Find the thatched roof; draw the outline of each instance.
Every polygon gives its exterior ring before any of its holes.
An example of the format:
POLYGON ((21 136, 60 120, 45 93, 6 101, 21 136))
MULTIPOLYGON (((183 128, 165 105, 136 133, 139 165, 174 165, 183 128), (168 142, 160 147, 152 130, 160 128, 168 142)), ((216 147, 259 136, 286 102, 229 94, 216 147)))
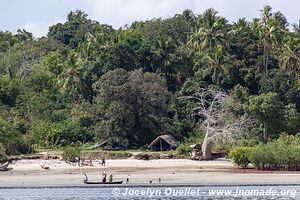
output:
POLYGON ((177 146, 177 142, 173 136, 171 135, 160 135, 162 136, 158 136, 155 140, 154 139, 148 147, 149 149, 152 145, 153 146, 160 142, 160 139, 164 140, 165 142, 169 144, 171 148, 176 148, 177 146))

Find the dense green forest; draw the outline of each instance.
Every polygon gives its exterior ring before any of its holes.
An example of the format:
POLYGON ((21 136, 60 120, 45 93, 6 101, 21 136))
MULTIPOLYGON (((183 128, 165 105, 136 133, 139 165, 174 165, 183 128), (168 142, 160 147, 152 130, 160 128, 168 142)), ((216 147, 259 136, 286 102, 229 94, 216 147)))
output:
MULTIPOLYGON (((20 30, 15 34, 8 31, 0 31, 0 147, 6 149, 6 154, 29 153, 34 148, 56 148, 68 146, 79 146, 107 141, 111 147, 134 148, 144 148, 159 134, 171 134, 182 143, 201 143, 205 135, 204 122, 206 117, 196 110, 199 102, 195 99, 200 90, 219 91, 228 96, 226 103, 219 107, 219 121, 214 123, 220 127, 244 116, 252 121, 243 134, 234 134, 233 140, 223 141, 223 148, 229 148, 235 143, 246 145, 252 145, 278 138, 282 133, 294 135, 300 132, 300 24, 289 24, 282 13, 272 11, 268 5, 261 10, 261 15, 251 21, 242 18, 231 24, 212 8, 199 15, 187 10, 168 19, 154 19, 147 21, 138 21, 117 30, 110 26, 90 19, 83 11, 69 12, 66 23, 59 23, 50 27, 46 37, 36 38, 25 30, 20 30)), ((213 98, 212 92, 206 98, 213 98)))

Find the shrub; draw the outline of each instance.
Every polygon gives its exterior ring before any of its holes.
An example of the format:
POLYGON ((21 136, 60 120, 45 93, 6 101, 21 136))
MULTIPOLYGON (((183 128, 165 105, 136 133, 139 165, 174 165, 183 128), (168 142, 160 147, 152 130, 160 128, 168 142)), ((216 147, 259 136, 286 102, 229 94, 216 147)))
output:
POLYGON ((238 167, 247 168, 247 166, 248 166, 250 162, 248 158, 248 156, 250 148, 248 147, 238 147, 234 148, 234 149, 230 151, 229 155, 233 160, 235 164, 237 164, 238 167))
POLYGON ((250 162, 251 163, 257 168, 260 170, 264 165, 265 163, 265 154, 264 149, 265 151, 264 145, 260 144, 261 145, 257 145, 249 149, 249 153, 248 153, 247 157, 250 162))
POLYGON ((77 160, 75 159, 80 157, 80 149, 76 147, 69 147, 65 149, 62 155, 62 156, 65 161, 69 161, 73 162, 77 160))
POLYGON ((230 153, 230 157, 232 157, 237 165, 240 166, 244 165, 248 162, 252 163, 258 170, 300 170, 300 141, 297 137, 290 135, 281 135, 276 141, 272 141, 265 144, 259 144, 252 147, 241 147, 234 149, 230 153))
POLYGON ((192 151, 192 148, 185 144, 182 144, 178 146, 176 150, 176 152, 178 155, 189 156, 192 151))

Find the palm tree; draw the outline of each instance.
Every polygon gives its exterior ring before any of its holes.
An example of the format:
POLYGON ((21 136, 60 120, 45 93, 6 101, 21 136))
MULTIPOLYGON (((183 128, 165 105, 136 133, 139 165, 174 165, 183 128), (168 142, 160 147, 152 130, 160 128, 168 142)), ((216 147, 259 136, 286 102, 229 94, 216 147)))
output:
POLYGON ((271 10, 273 9, 269 6, 265 6, 263 10, 260 12, 262 12, 262 16, 260 20, 258 25, 259 31, 260 40, 262 43, 264 48, 263 53, 263 65, 265 69, 266 74, 268 70, 268 66, 269 56, 272 50, 278 43, 278 41, 280 29, 276 20, 272 15, 271 10))
POLYGON ((204 57, 204 61, 206 61, 208 63, 209 67, 204 71, 203 76, 205 77, 210 74, 212 74, 212 79, 213 83, 218 84, 219 84, 220 76, 220 74, 227 75, 228 73, 228 71, 226 67, 229 62, 228 56, 224 53, 222 46, 216 46, 213 50, 212 52, 208 52, 206 56, 204 57))
POLYGON ((133 33, 133 30, 131 29, 124 29, 120 28, 120 29, 116 31, 114 36, 113 39, 113 43, 117 43, 124 40, 132 33, 133 33))
POLYGON ((226 21, 225 18, 217 16, 217 11, 213 10, 215 9, 210 8, 204 12, 203 16, 200 17, 197 22, 197 27, 195 31, 189 37, 188 44, 192 45, 196 51, 198 51, 202 52, 208 49, 212 50, 214 46, 222 42, 224 38, 224 26, 226 25, 226 21))
POLYGON ((291 75, 292 71, 295 70, 300 71, 300 40, 299 38, 295 38, 290 35, 284 40, 284 44, 279 57, 279 62, 280 68, 286 71, 287 71, 288 75, 291 75))
POLYGON ((162 35, 161 35, 159 39, 157 41, 157 47, 156 54, 160 60, 161 66, 160 70, 163 72, 166 78, 167 80, 170 74, 170 68, 169 70, 170 61, 173 55, 174 50, 173 46, 171 42, 171 39, 162 35))
POLYGON ((71 96, 72 98, 72 102, 75 103, 78 101, 80 96, 87 98, 89 93, 88 88, 85 82, 81 77, 79 71, 77 67, 77 57, 75 53, 72 53, 68 55, 67 65, 69 66, 66 70, 62 77, 62 83, 61 90, 63 94, 66 94, 71 96))
MULTIPOLYGON (((81 53, 81 57, 83 57, 85 61, 86 60, 90 60, 93 53, 95 54, 95 52, 99 53, 99 51, 101 51, 105 52, 109 49, 112 44, 112 41, 108 39, 106 39, 103 32, 96 32, 92 33, 88 32, 85 36, 85 40, 83 43, 79 44, 79 49, 81 53)), ((97 55, 98 57, 98 54, 97 55)))
POLYGON ((228 32, 228 34, 237 34, 248 28, 249 28, 249 24, 245 18, 241 18, 236 22, 234 22, 233 26, 231 30, 231 31, 228 32))

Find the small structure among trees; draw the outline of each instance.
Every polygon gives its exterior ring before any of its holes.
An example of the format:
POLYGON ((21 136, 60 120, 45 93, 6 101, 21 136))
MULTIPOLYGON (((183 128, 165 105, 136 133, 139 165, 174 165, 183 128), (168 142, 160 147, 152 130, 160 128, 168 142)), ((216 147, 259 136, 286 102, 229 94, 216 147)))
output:
POLYGON ((152 143, 147 147, 154 151, 160 151, 173 150, 177 148, 177 142, 175 138, 171 135, 170 134, 166 135, 164 135, 158 136, 154 141, 153 139, 152 143))

